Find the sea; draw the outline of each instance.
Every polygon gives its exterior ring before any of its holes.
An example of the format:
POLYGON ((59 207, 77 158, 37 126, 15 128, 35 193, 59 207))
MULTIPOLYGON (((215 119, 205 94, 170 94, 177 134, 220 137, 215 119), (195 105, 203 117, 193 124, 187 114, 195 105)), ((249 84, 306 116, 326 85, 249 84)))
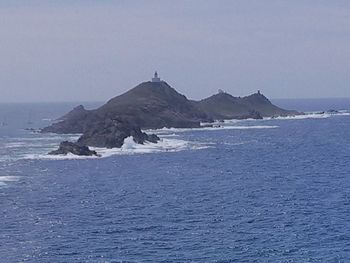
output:
MULTIPOLYGON (((230 120, 200 129, 164 129, 149 131, 158 134, 162 140, 157 144, 136 145, 129 137, 121 149, 96 149, 102 157, 48 156, 48 152, 55 149, 62 140, 76 140, 78 135, 40 134, 36 129, 47 126, 80 103, 0 104, 0 262, 219 262, 350 262, 350 99, 298 99, 294 100, 273 100, 278 106, 308 112, 305 116, 270 118, 260 120, 230 120)), ((96 107, 102 103, 83 103, 88 108, 96 107)))

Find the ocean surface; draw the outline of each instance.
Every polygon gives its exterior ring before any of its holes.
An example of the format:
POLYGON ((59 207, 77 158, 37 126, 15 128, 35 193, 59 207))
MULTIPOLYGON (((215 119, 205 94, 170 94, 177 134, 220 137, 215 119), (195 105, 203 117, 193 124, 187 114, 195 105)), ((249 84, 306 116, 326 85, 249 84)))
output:
MULTIPOLYGON (((259 120, 227 121, 216 128, 192 129, 164 129, 155 131, 162 139, 159 144, 135 145, 129 137, 123 148, 114 150, 96 149, 103 157, 99 158, 70 156, 62 157, 50 157, 46 153, 58 146, 59 142, 65 139, 74 140, 78 135, 41 134, 27 129, 44 127, 74 107, 76 103, 16 104, 0 104, 0 262, 234 262, 350 262, 350 99, 325 100, 273 100, 280 106, 310 112, 305 116, 259 120), (330 109, 342 110, 335 114, 313 113, 330 109)), ((92 109, 100 103, 84 104, 92 109)))

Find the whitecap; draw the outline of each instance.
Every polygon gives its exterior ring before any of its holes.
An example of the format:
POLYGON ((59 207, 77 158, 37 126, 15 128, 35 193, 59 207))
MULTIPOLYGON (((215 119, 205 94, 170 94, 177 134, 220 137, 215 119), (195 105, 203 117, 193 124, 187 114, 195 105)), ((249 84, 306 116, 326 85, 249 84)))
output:
POLYGON ((335 114, 335 115, 346 116, 350 116, 350 111, 348 110, 341 110, 337 111, 340 112, 335 114))
POLYGON ((19 180, 21 178, 18 176, 0 176, 0 186, 6 186, 8 182, 15 182, 19 180))
POLYGON ((350 112, 347 110, 338 110, 340 111, 332 112, 307 112, 303 115, 288 116, 270 117, 264 118, 264 120, 269 120, 273 119, 280 120, 294 120, 313 119, 320 119, 329 118, 335 116, 350 116, 350 112))
POLYGON ((145 130, 145 132, 150 133, 158 134, 163 136, 164 134, 173 133, 185 132, 194 131, 206 131, 227 130, 236 130, 257 129, 274 129, 279 127, 280 126, 272 125, 253 125, 237 126, 239 125, 233 126, 220 125, 211 127, 193 128, 166 128, 151 130, 145 130))
POLYGON ((4 148, 19 148, 23 147, 28 146, 28 144, 23 142, 12 142, 10 143, 6 143, 4 144, 4 148))
POLYGON ((44 136, 26 137, 21 137, 13 138, 10 140, 15 141, 45 141, 49 140, 51 141, 70 140, 76 140, 82 135, 78 134, 69 134, 58 136, 60 135, 54 134, 48 134, 44 136))
POLYGON ((104 157, 106 157, 117 154, 121 155, 126 154, 139 154, 148 153, 171 152, 175 152, 185 150, 191 150, 204 149, 210 147, 203 143, 186 141, 184 140, 174 139, 162 138, 156 143, 145 142, 144 144, 138 144, 134 142, 132 137, 129 137, 124 140, 124 145, 120 148, 107 149, 105 148, 92 148, 104 157))
POLYGON ((83 159, 92 159, 109 157, 115 155, 123 155, 140 154, 153 153, 170 152, 174 152, 186 150, 195 150, 204 149, 210 147, 208 143, 193 142, 182 140, 176 139, 162 138, 156 143, 146 142, 143 144, 139 144, 135 143, 132 137, 127 137, 124 141, 124 145, 120 148, 111 148, 113 149, 94 147, 90 147, 91 150, 95 150, 101 157, 93 156, 79 156, 71 154, 63 155, 58 155, 38 154, 28 154, 24 156, 24 159, 35 159, 58 160, 83 159))
POLYGON ((287 116, 269 117, 264 118, 264 120, 295 120, 312 119, 321 119, 328 118, 332 116, 332 114, 324 113, 307 113, 303 115, 287 116))
POLYGON ((243 122, 252 121, 276 120, 292 120, 313 119, 319 119, 328 118, 334 116, 350 116, 350 111, 342 109, 335 112, 306 112, 305 114, 301 115, 282 116, 270 117, 265 117, 262 119, 241 119, 243 120, 235 119, 230 119, 221 121, 217 120, 213 122, 209 123, 205 122, 201 123, 201 126, 216 125, 220 126, 221 125, 235 125, 243 122))
POLYGON ((70 153, 66 155, 50 155, 47 153, 35 153, 33 154, 27 154, 23 155, 22 159, 33 160, 66 160, 85 159, 91 159, 98 158, 100 157, 94 156, 81 156, 75 155, 70 153))
POLYGON ((11 182, 18 181, 20 178, 20 176, 0 176, 0 182, 11 182))

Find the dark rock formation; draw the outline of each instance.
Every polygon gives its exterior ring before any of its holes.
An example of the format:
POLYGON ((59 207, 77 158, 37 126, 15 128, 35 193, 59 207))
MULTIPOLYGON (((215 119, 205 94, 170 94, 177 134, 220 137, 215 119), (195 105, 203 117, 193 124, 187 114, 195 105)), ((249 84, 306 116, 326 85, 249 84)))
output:
POLYGON ((92 124, 96 123, 104 119, 94 113, 94 111, 86 111, 88 110, 77 112, 79 111, 73 112, 73 110, 67 114, 59 119, 59 121, 49 126, 42 129, 41 132, 44 133, 48 133, 67 134, 71 133, 73 134, 82 133, 90 128, 92 124))
POLYGON ((259 92, 243 98, 237 97, 233 97, 232 95, 225 93, 219 93, 195 103, 199 109, 206 113, 210 118, 217 119, 246 119, 251 118, 256 119, 260 119, 263 117, 271 117, 278 116, 297 115, 301 113, 295 111, 285 110, 278 107, 272 104, 265 96, 259 92))
POLYGON ((51 151, 49 154, 52 155, 66 155, 69 153, 71 153, 75 155, 86 156, 98 156, 98 154, 94 151, 90 150, 87 146, 83 146, 76 143, 67 141, 64 141, 60 143, 58 150, 51 151))
POLYGON ((331 109, 327 111, 327 113, 332 114, 337 114, 340 112, 337 110, 331 109))
POLYGON ((239 119, 263 119, 263 116, 260 114, 261 113, 255 110, 250 110, 247 115, 242 115, 236 118, 239 119))
POLYGON ((204 112, 200 110, 190 101, 183 95, 179 93, 165 82, 144 82, 125 93, 110 100, 105 104, 99 108, 94 110, 85 110, 81 105, 64 116, 58 119, 62 120, 43 129, 42 132, 64 133, 83 133, 90 129, 91 124, 101 122, 107 119, 113 119, 120 118, 126 120, 134 126, 137 126, 143 129, 153 129, 167 127, 175 127, 179 128, 184 127, 200 127, 200 121, 211 121, 204 112))
POLYGON ((139 144, 143 144, 145 141, 149 141, 155 143, 159 140, 159 137, 153 134, 149 135, 141 131, 139 127, 131 124, 125 121, 118 119, 108 119, 96 123, 79 138, 77 142, 80 145, 87 145, 97 147, 115 148, 120 148, 123 144, 126 137, 132 136, 134 141, 139 144))
POLYGON ((160 82, 144 82, 125 93, 110 100, 104 105, 96 110, 100 116, 107 116, 111 118, 122 117, 131 123, 140 127, 143 129, 150 129, 168 127, 168 128, 173 127, 177 128, 184 127, 200 127, 200 121, 208 120, 207 115, 195 107, 192 102, 188 100, 185 96, 179 93, 163 81, 160 82))
MULTIPOLYGON (((42 132, 65 133, 83 133, 77 143, 69 146, 89 146, 113 148, 114 147, 121 147, 127 137, 132 136, 135 142, 141 144, 147 141, 156 143, 159 139, 156 135, 148 135, 140 130, 143 129, 153 129, 166 127, 187 128, 200 127, 200 122, 211 122, 214 120, 237 119, 260 119, 264 117, 270 117, 296 115, 302 113, 282 109, 274 105, 263 95, 259 92, 243 98, 233 96, 229 94, 222 92, 200 101, 191 101, 171 87, 166 82, 160 81, 158 77, 156 82, 144 82, 120 96, 115 97, 99 108, 94 110, 87 110, 81 105, 77 107, 59 119, 60 121, 55 123, 48 127, 42 129, 42 132)), ((79 148, 67 148, 68 145, 64 144, 61 151, 78 152, 80 155, 79 148)))
POLYGON ((88 114, 90 112, 86 110, 83 105, 79 105, 69 112, 63 116, 59 118, 60 121, 67 120, 67 119, 80 118, 84 115, 88 114))
POLYGON ((191 101, 171 87, 165 81, 160 82, 144 82, 125 93, 110 100, 105 104, 99 108, 94 110, 86 110, 80 105, 64 116, 60 118, 61 121, 43 129, 42 132, 66 133, 84 133, 87 131, 91 132, 91 126, 97 123, 103 123, 107 119, 121 119, 126 120, 133 126, 137 126, 143 129, 151 129, 167 127, 186 128, 200 127, 200 122, 210 122, 214 120, 231 119, 245 119, 250 118, 259 119, 262 117, 272 117, 302 114, 296 111, 284 110, 274 105, 263 95, 259 92, 246 97, 233 97, 232 95, 222 92, 200 101, 191 101))

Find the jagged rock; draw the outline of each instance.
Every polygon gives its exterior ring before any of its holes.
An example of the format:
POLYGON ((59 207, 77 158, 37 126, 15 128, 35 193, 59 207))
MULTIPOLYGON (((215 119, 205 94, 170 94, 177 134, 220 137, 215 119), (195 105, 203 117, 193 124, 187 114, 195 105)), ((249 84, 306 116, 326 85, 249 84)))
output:
POLYGON ((236 118, 241 119, 263 119, 263 116, 260 114, 261 113, 255 110, 251 110, 247 115, 243 115, 236 118))
POLYGON ((146 141, 148 141, 156 143, 159 139, 159 137, 153 134, 149 135, 143 132, 142 132, 140 128, 127 122, 128 121, 117 119, 106 119, 106 120, 96 123, 79 138, 77 142, 80 145, 85 145, 97 147, 114 148, 119 148, 123 145, 125 138, 132 136, 134 141, 139 144, 142 144, 146 141))
MULTIPOLYGON (((263 117, 273 117, 303 114, 296 111, 282 109, 271 103, 264 95, 259 92, 245 97, 233 97, 232 95, 222 92, 200 101, 193 101, 189 100, 183 95, 179 93, 164 81, 151 82, 149 81, 140 84, 122 95, 113 98, 99 108, 94 110, 87 110, 80 105, 64 116, 60 118, 61 121, 43 129, 42 132, 64 133, 83 133, 81 140, 90 143, 86 145, 107 145, 110 147, 118 147, 122 144, 126 134, 136 133, 135 141, 143 142, 145 140, 141 134, 140 129, 154 129, 166 127, 185 128, 201 127, 200 122, 210 123, 214 120, 237 119, 245 119, 249 118, 260 119, 263 117), (126 121, 130 127, 125 127, 125 125, 110 125, 110 120, 115 120, 117 119, 126 121), (107 131, 102 131, 102 127, 106 127, 107 131)), ((152 141, 152 137, 148 140, 152 141)))
POLYGON ((98 156, 98 154, 94 151, 90 150, 87 146, 77 144, 77 143, 66 141, 64 141, 60 143, 58 150, 51 151, 49 154, 52 155, 66 155, 69 153, 71 153, 75 155, 86 156, 98 156))
POLYGON ((75 118, 80 118, 84 115, 89 113, 88 112, 84 107, 83 105, 79 105, 69 112, 63 116, 58 119, 61 121, 68 119, 75 118))
POLYGON ((327 111, 327 113, 332 114, 337 114, 340 112, 337 110, 331 109, 327 111))
POLYGON ((264 95, 259 92, 245 97, 235 97, 227 93, 223 93, 221 92, 210 97, 195 103, 198 108, 206 113, 210 118, 222 120, 227 119, 247 119, 249 118, 260 119, 263 117, 270 117, 279 116, 296 115, 301 114, 300 112, 282 109, 271 103, 264 95))
POLYGON ((153 134, 148 135, 147 133, 147 139, 145 140, 153 143, 157 143, 160 139, 157 135, 153 134))
POLYGON ((142 129, 154 129, 166 127, 173 127, 180 128, 187 127, 189 128, 200 127, 200 122, 205 121, 212 121, 205 113, 197 108, 194 104, 183 95, 179 93, 162 80, 161 82, 144 82, 125 93, 110 100, 105 104, 99 108, 94 110, 86 110, 79 106, 64 116, 59 118, 60 122, 55 123, 48 127, 42 129, 42 133, 49 132, 64 134, 67 133, 83 133, 91 128, 89 127, 98 122, 102 122, 107 119, 121 118, 128 121, 131 125, 140 127, 142 129))

